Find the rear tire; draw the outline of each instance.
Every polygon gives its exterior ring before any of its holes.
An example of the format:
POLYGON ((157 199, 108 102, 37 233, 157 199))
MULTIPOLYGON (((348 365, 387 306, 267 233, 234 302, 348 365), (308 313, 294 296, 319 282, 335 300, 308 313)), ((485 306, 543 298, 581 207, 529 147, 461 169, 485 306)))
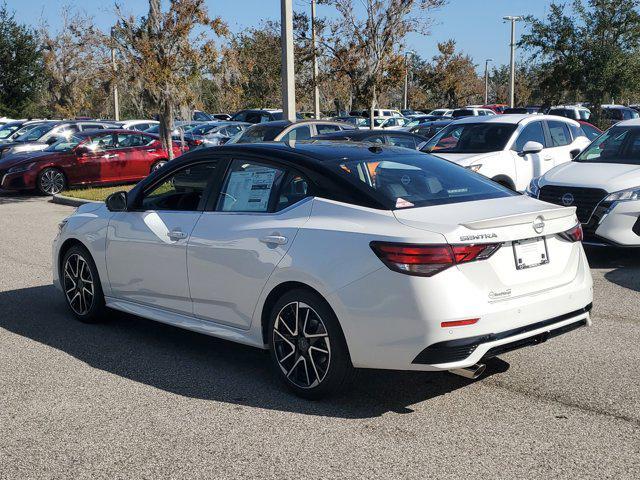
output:
POLYGON ((97 269, 89 252, 83 247, 74 244, 64 255, 60 275, 60 280, 64 293, 67 305, 78 320, 85 323, 97 323, 104 319, 106 309, 104 297, 97 269))
POLYGON ((56 168, 49 167, 44 169, 38 174, 36 186, 38 192, 44 195, 54 195, 59 193, 66 189, 67 185, 66 177, 62 171, 56 168))
POLYGON ((276 302, 269 317, 268 338, 272 363, 281 381, 298 396, 309 399, 317 399, 338 392, 353 375, 354 371, 349 355, 345 339, 337 318, 325 300, 316 293, 301 288, 286 293, 276 302))

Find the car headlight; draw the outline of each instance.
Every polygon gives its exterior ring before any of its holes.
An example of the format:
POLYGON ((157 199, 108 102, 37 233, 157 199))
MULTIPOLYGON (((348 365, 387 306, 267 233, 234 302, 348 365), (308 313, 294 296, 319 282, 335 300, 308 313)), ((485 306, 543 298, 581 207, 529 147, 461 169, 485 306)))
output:
POLYGON ((59 222, 58 227, 60 233, 63 231, 68 222, 68 218, 66 218, 59 222))
POLYGON ((539 193, 540 189, 540 177, 537 177, 532 179, 528 187, 526 188, 525 193, 529 196, 536 198, 538 198, 539 193))
POLYGON ((612 202, 629 201, 640 200, 640 187, 634 187, 629 189, 623 190, 609 194, 604 200, 604 202, 612 202))
POLYGON ((7 174, 20 173, 25 172, 29 170, 34 166, 36 162, 31 162, 33 163, 17 165, 11 168, 7 171, 7 174))
POLYGON ((465 167, 468 169, 472 170, 473 172, 477 172, 481 169, 482 165, 483 164, 475 164, 465 167))

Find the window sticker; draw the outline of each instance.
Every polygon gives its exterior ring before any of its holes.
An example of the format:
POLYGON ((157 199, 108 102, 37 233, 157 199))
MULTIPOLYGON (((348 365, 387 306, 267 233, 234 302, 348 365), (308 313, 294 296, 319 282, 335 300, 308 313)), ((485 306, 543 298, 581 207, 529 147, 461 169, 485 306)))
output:
POLYGON ((223 211, 247 211, 266 212, 268 208, 268 203, 276 174, 276 170, 265 168, 264 169, 245 171, 236 171, 231 173, 229 179, 224 198, 223 211))

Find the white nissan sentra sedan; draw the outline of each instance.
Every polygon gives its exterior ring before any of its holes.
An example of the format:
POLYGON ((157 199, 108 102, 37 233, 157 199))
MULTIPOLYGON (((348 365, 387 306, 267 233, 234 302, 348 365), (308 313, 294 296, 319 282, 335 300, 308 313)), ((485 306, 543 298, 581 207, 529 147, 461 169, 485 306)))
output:
POLYGON ((530 195, 555 204, 576 207, 578 218, 584 227, 585 243, 603 246, 640 247, 640 118, 618 123, 600 136, 577 157, 573 162, 554 168, 541 177, 533 180, 527 190, 530 195))
POLYGON ((474 172, 438 158, 408 149, 367 144, 320 142, 233 145, 191 152, 151 174, 131 191, 112 194, 104 204, 85 204, 63 222, 53 247, 54 280, 73 313, 80 321, 93 322, 105 317, 106 307, 271 351, 272 363, 283 381, 298 395, 315 398, 340 388, 355 368, 452 371, 473 379, 482 374, 485 359, 589 325, 593 283, 580 240, 582 233, 574 208, 556 206, 515 193, 474 172))

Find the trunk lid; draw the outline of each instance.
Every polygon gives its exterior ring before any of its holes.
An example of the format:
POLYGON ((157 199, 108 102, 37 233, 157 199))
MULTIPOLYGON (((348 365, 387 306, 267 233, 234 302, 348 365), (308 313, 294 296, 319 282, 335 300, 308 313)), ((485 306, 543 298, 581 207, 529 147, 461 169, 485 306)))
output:
POLYGON ((405 225, 427 231, 442 234, 450 244, 500 243, 502 247, 488 259, 457 265, 458 269, 465 274, 474 285, 481 285, 491 303, 526 295, 535 294, 570 283, 576 276, 580 267, 580 244, 561 239, 557 234, 569 230, 578 223, 574 207, 559 207, 524 196, 398 210, 394 211, 396 218, 405 225), (541 239, 542 244, 538 244, 546 254, 549 263, 524 269, 517 267, 520 251, 519 240, 541 239))

